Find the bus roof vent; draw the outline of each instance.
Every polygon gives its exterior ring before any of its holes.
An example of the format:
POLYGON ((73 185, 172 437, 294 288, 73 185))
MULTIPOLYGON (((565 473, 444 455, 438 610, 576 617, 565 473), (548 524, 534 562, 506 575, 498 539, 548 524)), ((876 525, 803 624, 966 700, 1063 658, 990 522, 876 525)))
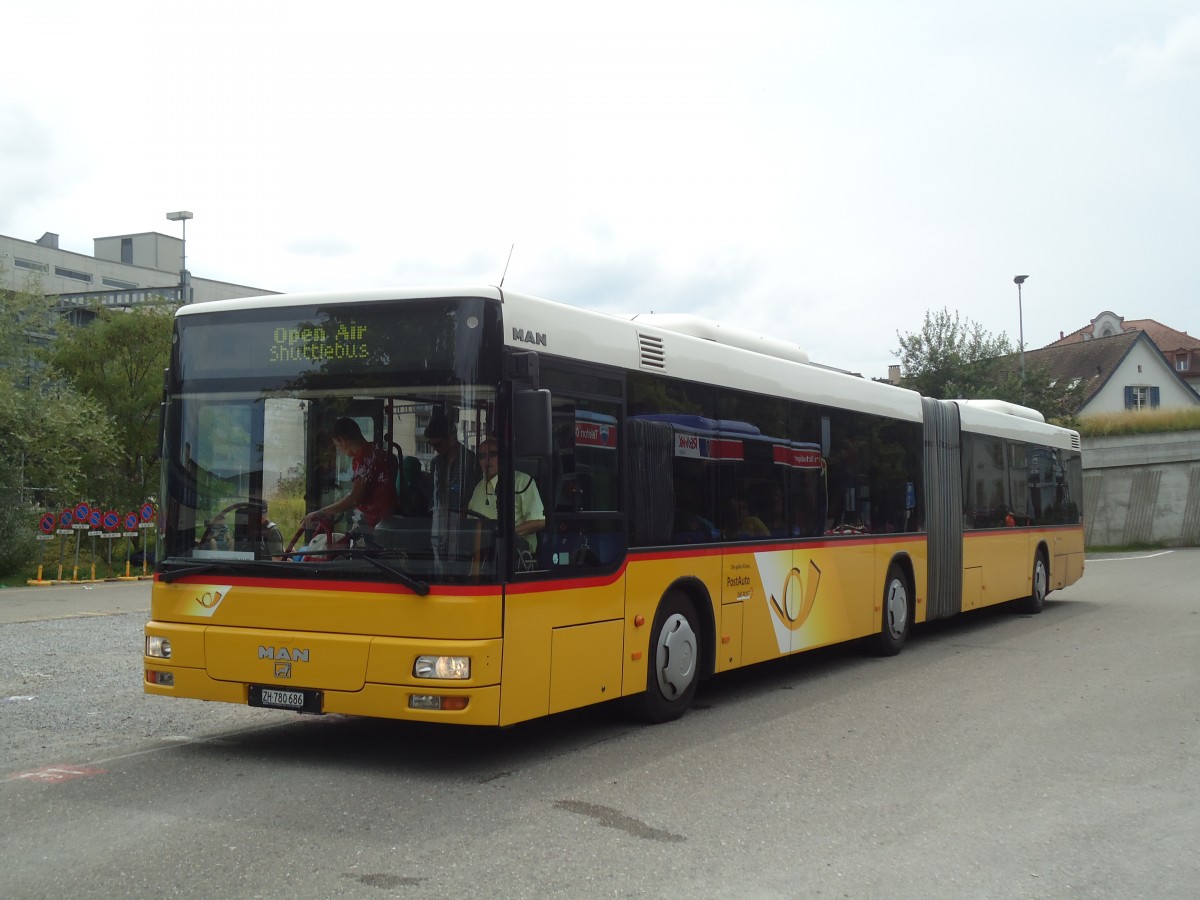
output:
POLYGON ((640 353, 640 363, 642 368, 661 370, 665 369, 665 353, 662 338, 657 336, 644 334, 639 332, 638 337, 640 353))
POLYGON ((1037 410, 1009 402, 990 399, 973 399, 971 400, 960 400, 954 401, 961 405, 967 405, 977 408, 1026 419, 1037 422, 1045 422, 1044 416, 1037 410))
POLYGON ((690 314, 664 313, 650 313, 631 316, 634 320, 666 330, 765 355, 801 363, 810 363, 808 354, 797 345, 787 341, 746 331, 690 314))
POLYGON ((1073 450, 1082 450, 1080 436, 1077 432, 1071 431, 1071 445, 1073 450))

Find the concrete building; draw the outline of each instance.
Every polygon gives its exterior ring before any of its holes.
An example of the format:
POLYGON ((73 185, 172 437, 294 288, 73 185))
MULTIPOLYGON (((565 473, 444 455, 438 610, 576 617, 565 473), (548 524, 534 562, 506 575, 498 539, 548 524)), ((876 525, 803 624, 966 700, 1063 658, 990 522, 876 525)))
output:
POLYGON ((93 256, 60 249, 58 234, 47 232, 34 242, 0 234, 0 289, 33 289, 55 299, 55 308, 75 321, 87 320, 95 307, 130 307, 151 301, 200 302, 230 298, 273 294, 277 292, 249 286, 188 276, 187 297, 181 285, 184 247, 182 239, 153 232, 94 238, 93 256))

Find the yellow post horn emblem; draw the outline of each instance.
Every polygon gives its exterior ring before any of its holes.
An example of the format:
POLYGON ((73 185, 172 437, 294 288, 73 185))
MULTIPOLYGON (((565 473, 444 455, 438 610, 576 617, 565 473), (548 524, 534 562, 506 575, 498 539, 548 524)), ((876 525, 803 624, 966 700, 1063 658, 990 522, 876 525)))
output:
POLYGON ((814 605, 821 575, 821 571, 811 559, 809 563, 810 570, 807 585, 800 568, 792 567, 786 578, 782 592, 783 602, 779 601, 773 593, 770 599, 773 608, 787 627, 793 631, 801 629, 814 605))

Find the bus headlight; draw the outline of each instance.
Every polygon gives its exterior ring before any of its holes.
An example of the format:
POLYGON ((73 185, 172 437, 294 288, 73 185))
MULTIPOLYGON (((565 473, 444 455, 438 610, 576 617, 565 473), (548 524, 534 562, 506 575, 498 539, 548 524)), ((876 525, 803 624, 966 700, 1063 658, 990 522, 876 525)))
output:
POLYGON ((172 653, 170 641, 164 637, 147 635, 145 639, 145 655, 151 657, 166 659, 170 658, 172 653))
POLYGON ((471 658, 466 656, 430 656, 419 656, 414 664, 413 674, 415 678, 434 679, 468 680, 471 676, 471 658))

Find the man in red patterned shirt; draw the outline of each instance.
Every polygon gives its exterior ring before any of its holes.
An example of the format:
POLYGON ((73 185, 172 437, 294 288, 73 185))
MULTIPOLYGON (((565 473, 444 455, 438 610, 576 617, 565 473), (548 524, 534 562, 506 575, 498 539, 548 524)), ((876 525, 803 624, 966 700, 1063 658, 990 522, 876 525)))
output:
POLYGON ((332 438, 336 449, 350 458, 352 465, 352 489, 346 496, 326 506, 308 513, 302 520, 302 527, 314 527, 321 518, 329 518, 348 510, 353 510, 351 531, 356 529, 368 537, 381 519, 394 513, 397 502, 394 467, 391 456, 386 449, 376 447, 366 441, 358 424, 353 419, 342 417, 335 422, 332 438))

